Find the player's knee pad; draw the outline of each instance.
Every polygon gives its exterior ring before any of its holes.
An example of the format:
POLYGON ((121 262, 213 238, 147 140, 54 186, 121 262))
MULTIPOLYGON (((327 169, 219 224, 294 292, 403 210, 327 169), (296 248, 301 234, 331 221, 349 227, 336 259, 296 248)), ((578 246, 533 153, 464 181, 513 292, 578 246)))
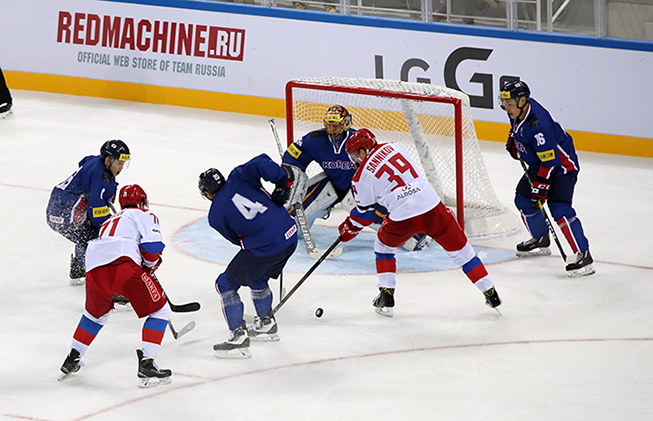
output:
POLYGON ((467 242, 463 248, 459 250, 455 251, 447 251, 448 256, 459 266, 462 267, 468 263, 476 257, 476 253, 471 245, 467 242))
POLYGON ((397 247, 391 247, 384 244, 379 240, 378 235, 375 239, 374 248, 374 252, 377 254, 394 254, 396 253, 397 247))
POLYGON ((251 294, 252 300, 256 301, 257 300, 263 300, 270 296, 272 292, 270 288, 265 288, 267 289, 257 290, 251 289, 251 294))
POLYGON ((304 201, 304 208, 307 221, 310 227, 316 219, 324 217, 328 215, 331 207, 336 203, 338 197, 334 187, 330 180, 324 178, 316 184, 312 184, 309 186, 307 195, 304 201))
POLYGON ((520 195, 516 195, 514 201, 515 205, 527 219, 531 217, 536 216, 536 214, 541 213, 539 209, 533 207, 531 200, 520 195))
POLYGON ((166 302, 166 304, 160 309, 150 314, 149 317, 151 317, 159 319, 167 320, 170 318, 171 312, 171 308, 168 302, 166 302))
POLYGON ((572 207, 570 203, 566 202, 549 202, 548 206, 554 219, 557 221, 563 218, 572 221, 576 215, 575 211, 572 207))
POLYGON ((223 295, 229 291, 233 291, 236 292, 237 290, 234 286, 234 285, 230 283, 225 273, 222 273, 216 280, 215 285, 217 292, 221 295, 223 295))

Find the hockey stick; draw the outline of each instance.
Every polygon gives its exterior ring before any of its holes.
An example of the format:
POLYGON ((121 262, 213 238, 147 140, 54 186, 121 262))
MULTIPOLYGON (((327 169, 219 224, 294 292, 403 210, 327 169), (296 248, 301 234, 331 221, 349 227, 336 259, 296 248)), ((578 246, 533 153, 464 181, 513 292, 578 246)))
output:
POLYGON ((330 254, 342 240, 342 236, 338 236, 338 237, 330 247, 326 250, 306 273, 294 286, 287 294, 279 303, 275 308, 270 311, 269 315, 272 316, 276 314, 279 310, 289 299, 294 293, 306 280, 314 271, 330 254))
MULTIPOLYGON (((320 249, 318 249, 316 245, 307 222, 304 209, 300 200, 292 206, 294 207, 297 224, 301 232, 308 255, 314 259, 319 259, 327 251, 320 249)), ((278 148, 279 153, 282 159, 285 150, 284 150, 279 137, 274 119, 269 119, 269 123, 278 148)), ((340 248, 327 255, 327 258, 332 258, 339 257, 342 253, 342 248, 340 248)))
MULTIPOLYGON (((547 213, 542 203, 538 199, 538 206, 542 213, 544 217, 550 232, 551 233, 564 261, 566 262, 567 257, 559 240, 551 222, 547 213)), ((528 170, 524 161, 521 157, 521 155, 518 151, 518 157, 522 167, 525 175, 532 190, 533 186, 533 183, 528 172, 528 170)))
MULTIPOLYGON (((168 298, 168 302, 171 308, 172 312, 180 313, 195 312, 200 310, 201 306, 199 302, 190 302, 185 304, 177 305, 172 303, 169 297, 166 292, 166 297, 168 298)), ((157 277, 153 273, 149 275, 161 285, 161 284, 157 277)))
POLYGON ((195 321, 192 321, 187 324, 181 329, 178 331, 176 331, 173 325, 171 320, 168 320, 168 326, 175 340, 179 339, 180 338, 195 328, 196 324, 195 321))

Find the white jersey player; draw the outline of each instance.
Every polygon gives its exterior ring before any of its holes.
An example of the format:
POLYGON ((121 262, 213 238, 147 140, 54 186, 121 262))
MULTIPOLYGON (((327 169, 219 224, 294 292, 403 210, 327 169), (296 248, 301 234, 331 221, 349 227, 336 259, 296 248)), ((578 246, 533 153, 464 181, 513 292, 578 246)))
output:
POLYGON ((384 316, 393 317, 394 293, 396 282, 395 250, 416 234, 423 232, 443 247, 452 260, 459 265, 470 280, 484 293, 487 305, 494 308, 500 305, 501 301, 487 272, 450 210, 444 206, 434 189, 423 176, 406 151, 396 143, 378 144, 373 133, 367 129, 360 129, 354 133, 347 143, 347 150, 353 162, 361 164, 352 181, 352 187, 356 204, 350 215, 338 228, 343 242, 353 239, 362 228, 371 224, 373 216, 370 212, 377 203, 388 209, 388 215, 378 232, 374 247, 380 292, 373 302, 376 312, 384 316))
POLYGON ((153 274, 162 261, 160 256, 165 246, 162 241, 158 217, 148 209, 147 195, 139 185, 127 185, 120 190, 119 199, 122 210, 105 221, 100 228, 99 238, 90 243, 86 255, 86 299, 85 310, 74 334, 70 352, 62 366, 63 378, 78 371, 83 365, 81 360, 88 348, 107 321, 114 306, 114 296, 118 294, 128 299, 139 318, 147 317, 142 328, 142 348, 137 350, 139 369, 137 375, 141 380, 140 387, 149 387, 171 383, 171 370, 159 368, 154 362, 159 350, 171 312, 165 293, 153 274))

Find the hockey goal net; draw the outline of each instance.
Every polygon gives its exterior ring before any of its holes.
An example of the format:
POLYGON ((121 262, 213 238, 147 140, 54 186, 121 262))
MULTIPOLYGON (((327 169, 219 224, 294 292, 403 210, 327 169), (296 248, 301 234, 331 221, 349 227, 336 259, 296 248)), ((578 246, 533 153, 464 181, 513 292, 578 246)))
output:
MULTIPOLYGON (((326 109, 331 105, 342 105, 348 109, 353 118, 352 127, 372 129, 380 143, 395 142, 401 144, 410 154, 422 173, 434 187, 445 205, 455 211, 459 223, 469 237, 492 235, 515 230, 519 224, 517 217, 503 206, 497 198, 488 176, 474 128, 468 95, 461 92, 428 84, 379 79, 345 78, 326 77, 294 80, 286 84, 286 116, 288 145, 308 132, 322 128, 326 109)), ((307 171, 310 177, 321 169, 313 162, 307 171)))

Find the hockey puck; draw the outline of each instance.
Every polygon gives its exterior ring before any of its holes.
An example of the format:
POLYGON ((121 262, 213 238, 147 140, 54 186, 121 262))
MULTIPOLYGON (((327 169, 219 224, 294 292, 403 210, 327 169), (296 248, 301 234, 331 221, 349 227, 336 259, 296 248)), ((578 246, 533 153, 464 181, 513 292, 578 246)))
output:
POLYGON ((322 317, 322 316, 324 312, 322 308, 317 308, 315 312, 315 316, 318 318, 322 317))

